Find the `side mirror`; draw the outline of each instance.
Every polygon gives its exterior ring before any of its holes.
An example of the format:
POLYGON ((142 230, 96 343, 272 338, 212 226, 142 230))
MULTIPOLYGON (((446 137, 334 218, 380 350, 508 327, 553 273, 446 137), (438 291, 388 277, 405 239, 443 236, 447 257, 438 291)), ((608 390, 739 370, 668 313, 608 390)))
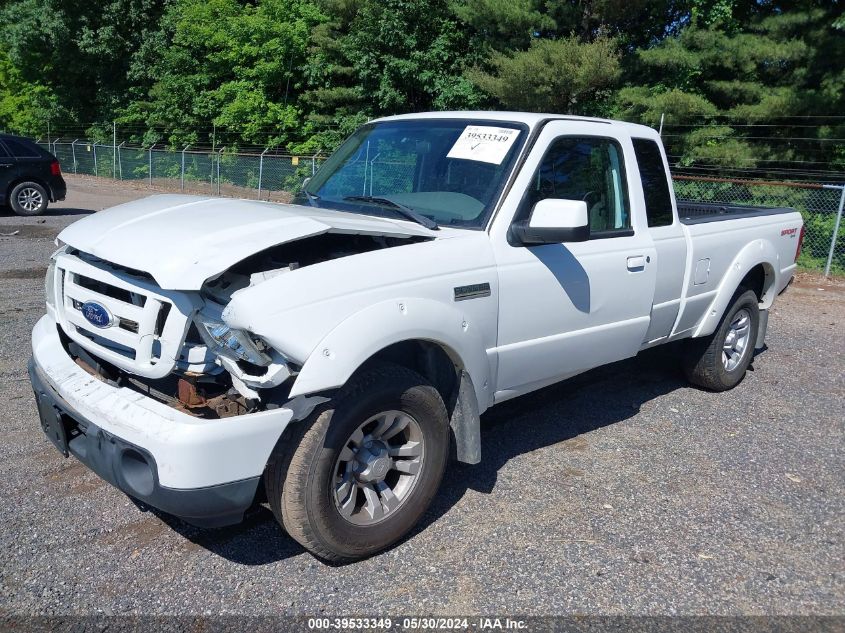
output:
POLYGON ((566 242, 577 242, 589 240, 590 231, 587 204, 583 201, 547 198, 536 203, 533 208, 529 220, 513 222, 512 229, 513 234, 522 245, 536 245, 566 242))

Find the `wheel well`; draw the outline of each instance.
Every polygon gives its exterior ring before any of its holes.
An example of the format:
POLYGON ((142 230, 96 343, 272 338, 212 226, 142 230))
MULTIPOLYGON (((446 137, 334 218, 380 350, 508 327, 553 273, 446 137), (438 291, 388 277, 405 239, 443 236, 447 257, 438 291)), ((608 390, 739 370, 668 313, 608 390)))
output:
POLYGON ((764 302, 767 294, 773 284, 774 280, 773 271, 769 271, 762 263, 753 267, 745 276, 740 283, 740 285, 753 291, 760 302, 764 302))
POLYGON ((460 365, 454 361, 447 350, 439 344, 423 340, 408 340, 393 344, 377 352, 361 365, 358 371, 376 362, 388 362, 400 365, 416 372, 423 376, 438 390, 451 416, 458 393, 458 373, 460 369, 460 365))
POLYGON ((12 190, 18 185, 24 182, 33 182, 43 187, 47 194, 48 199, 52 202, 52 190, 46 182, 36 177, 18 177, 11 181, 6 191, 6 200, 10 202, 12 190))

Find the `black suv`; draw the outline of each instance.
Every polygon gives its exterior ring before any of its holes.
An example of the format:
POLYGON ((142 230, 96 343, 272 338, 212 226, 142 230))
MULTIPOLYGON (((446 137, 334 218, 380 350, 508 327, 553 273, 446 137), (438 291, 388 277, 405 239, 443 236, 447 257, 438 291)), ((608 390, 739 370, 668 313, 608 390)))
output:
POLYGON ((8 204, 18 215, 29 216, 39 215, 46 210, 49 202, 64 200, 66 193, 66 187, 58 160, 49 152, 28 139, 4 134, 0 134, 0 206, 8 204))

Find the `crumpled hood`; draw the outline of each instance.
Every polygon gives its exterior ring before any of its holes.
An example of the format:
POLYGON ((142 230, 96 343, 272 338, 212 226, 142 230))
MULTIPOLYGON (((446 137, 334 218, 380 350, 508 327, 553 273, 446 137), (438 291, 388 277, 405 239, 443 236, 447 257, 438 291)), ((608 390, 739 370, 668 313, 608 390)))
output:
POLYGON ((151 274, 163 289, 197 290, 207 280, 253 254, 276 245, 328 232, 399 237, 434 237, 436 233, 408 222, 395 222, 389 219, 299 206, 254 201, 167 194, 148 197, 93 214, 71 225, 59 234, 59 240, 73 247, 107 261, 151 274))

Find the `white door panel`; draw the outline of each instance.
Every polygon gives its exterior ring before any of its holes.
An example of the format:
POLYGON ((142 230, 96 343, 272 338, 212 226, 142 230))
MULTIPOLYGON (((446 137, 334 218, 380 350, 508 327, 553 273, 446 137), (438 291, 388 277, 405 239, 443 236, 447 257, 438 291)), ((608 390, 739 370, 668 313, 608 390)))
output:
POLYGON ((651 315, 651 323, 643 344, 648 345, 656 344, 668 337, 671 333, 679 312, 680 302, 687 269, 687 241, 680 224, 661 227, 651 229, 655 252, 656 276, 655 295, 651 315))
MULTIPOLYGON (((597 366, 635 355, 639 350, 648 330, 656 282, 655 250, 646 226, 640 186, 634 187, 631 178, 637 178, 636 168, 630 167, 624 171, 632 229, 615 236, 581 242, 527 247, 510 245, 507 240, 507 229, 516 212, 523 192, 539 178, 536 171, 543 155, 541 151, 529 157, 511 192, 508 216, 498 218, 491 232, 499 273, 500 302, 499 307, 497 401, 515 396, 597 366)), ((554 139, 563 136, 593 136, 614 140, 622 150, 625 166, 635 165, 630 139, 601 124, 582 124, 575 133, 571 124, 549 123, 536 143, 536 148, 548 148, 554 139)))
POLYGON ((521 261, 500 268, 499 363, 498 388, 507 390, 541 381, 546 377, 561 379, 584 370, 636 354, 646 334, 654 287, 654 275, 650 263, 636 271, 628 271, 627 258, 635 252, 648 259, 653 257, 653 248, 643 248, 636 237, 619 237, 579 243, 521 248, 521 261))

